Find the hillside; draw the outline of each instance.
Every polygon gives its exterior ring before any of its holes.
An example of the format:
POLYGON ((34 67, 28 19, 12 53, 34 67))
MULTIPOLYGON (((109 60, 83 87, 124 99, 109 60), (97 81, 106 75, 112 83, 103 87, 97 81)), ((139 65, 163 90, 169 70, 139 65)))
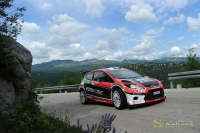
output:
POLYGON ((148 76, 159 79, 163 84, 165 88, 170 88, 170 83, 168 79, 168 73, 173 73, 182 71, 183 67, 183 62, 170 62, 166 63, 147 63, 133 64, 125 66, 127 68, 133 70, 136 68, 139 68, 144 72, 145 76, 148 76))
POLYGON ((151 60, 152 61, 146 60, 128 59, 122 60, 124 61, 106 60, 100 60, 94 59, 81 61, 65 60, 54 60, 52 61, 39 64, 32 65, 32 72, 37 71, 43 72, 47 72, 56 73, 64 71, 69 71, 73 72, 78 71, 87 71, 92 70, 94 66, 97 66, 99 68, 121 66, 125 66, 129 64, 144 63, 151 63, 149 62, 155 63, 159 63, 176 62, 185 62, 187 59, 183 57, 169 57, 171 58, 166 58, 151 60))
MULTIPOLYGON (((127 69, 135 70, 136 68, 140 68, 146 76, 149 76, 161 80, 165 88, 169 88, 168 73, 178 72, 181 71, 182 67, 183 67, 183 63, 177 62, 158 63, 153 63, 150 62, 146 63, 141 63, 129 64, 121 67, 129 68, 127 69)), ((67 76, 73 78, 78 82, 75 83, 80 83, 81 79, 83 75, 83 71, 76 72, 72 72, 66 71, 56 73, 44 72, 36 71, 32 71, 32 78, 34 79, 43 86, 43 85, 47 84, 45 85, 53 86, 58 85, 59 81, 64 79, 67 76)))

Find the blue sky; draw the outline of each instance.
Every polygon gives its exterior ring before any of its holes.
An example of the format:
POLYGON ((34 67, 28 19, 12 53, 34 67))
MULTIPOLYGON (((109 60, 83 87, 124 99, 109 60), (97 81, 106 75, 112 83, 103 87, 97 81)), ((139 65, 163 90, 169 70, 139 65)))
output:
POLYGON ((197 56, 200 56, 200 0, 16 0, 13 4, 17 7, 24 7, 28 10, 23 14, 25 15, 19 19, 24 21, 22 31, 22 33, 18 36, 17 41, 30 50, 33 56, 33 64, 36 64, 53 60, 62 59, 69 59, 81 61, 81 60, 97 58, 98 59, 120 60, 127 59, 145 59, 149 60, 166 57, 186 57, 190 48, 194 48, 197 56))

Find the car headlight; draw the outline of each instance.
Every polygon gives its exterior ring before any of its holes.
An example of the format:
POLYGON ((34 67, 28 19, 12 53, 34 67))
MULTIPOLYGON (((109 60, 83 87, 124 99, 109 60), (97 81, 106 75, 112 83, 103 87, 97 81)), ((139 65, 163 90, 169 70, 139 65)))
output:
POLYGON ((141 86, 140 86, 133 84, 129 84, 131 85, 125 85, 128 87, 132 89, 139 89, 137 90, 141 89, 145 89, 141 86))

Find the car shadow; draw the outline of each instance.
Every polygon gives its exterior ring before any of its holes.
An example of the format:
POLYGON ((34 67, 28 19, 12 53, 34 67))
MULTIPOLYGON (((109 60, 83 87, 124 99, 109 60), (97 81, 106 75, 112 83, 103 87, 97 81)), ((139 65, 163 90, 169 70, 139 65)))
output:
MULTIPOLYGON (((156 105, 165 101, 166 100, 160 100, 162 101, 157 101, 153 103, 144 104, 138 105, 132 106, 134 107, 130 107, 126 106, 128 107, 124 109, 129 109, 130 110, 143 108, 156 105)), ((114 104, 109 104, 95 101, 89 101, 91 102, 87 105, 97 106, 95 105, 102 106, 103 106, 115 108, 114 104)), ((124 110, 123 108, 122 110, 124 110)))
POLYGON ((109 107, 114 107, 114 104, 103 103, 101 102, 94 101, 90 101, 89 105, 95 106, 96 105, 104 106, 109 107))

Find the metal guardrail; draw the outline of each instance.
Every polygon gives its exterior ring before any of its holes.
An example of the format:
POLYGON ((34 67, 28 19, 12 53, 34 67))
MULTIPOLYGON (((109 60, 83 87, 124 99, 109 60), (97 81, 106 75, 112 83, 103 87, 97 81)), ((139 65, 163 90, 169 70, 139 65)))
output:
POLYGON ((76 85, 71 85, 57 86, 46 87, 40 88, 36 88, 34 89, 37 94, 38 90, 40 93, 41 95, 43 91, 52 90, 59 90, 59 92, 60 94, 62 89, 67 89, 78 88, 80 84, 74 84, 76 85))
POLYGON ((173 80, 181 79, 196 78, 200 78, 200 70, 196 70, 194 71, 188 71, 184 72, 170 73, 168 75, 169 78, 168 79, 170 82, 170 88, 173 89, 173 80))

